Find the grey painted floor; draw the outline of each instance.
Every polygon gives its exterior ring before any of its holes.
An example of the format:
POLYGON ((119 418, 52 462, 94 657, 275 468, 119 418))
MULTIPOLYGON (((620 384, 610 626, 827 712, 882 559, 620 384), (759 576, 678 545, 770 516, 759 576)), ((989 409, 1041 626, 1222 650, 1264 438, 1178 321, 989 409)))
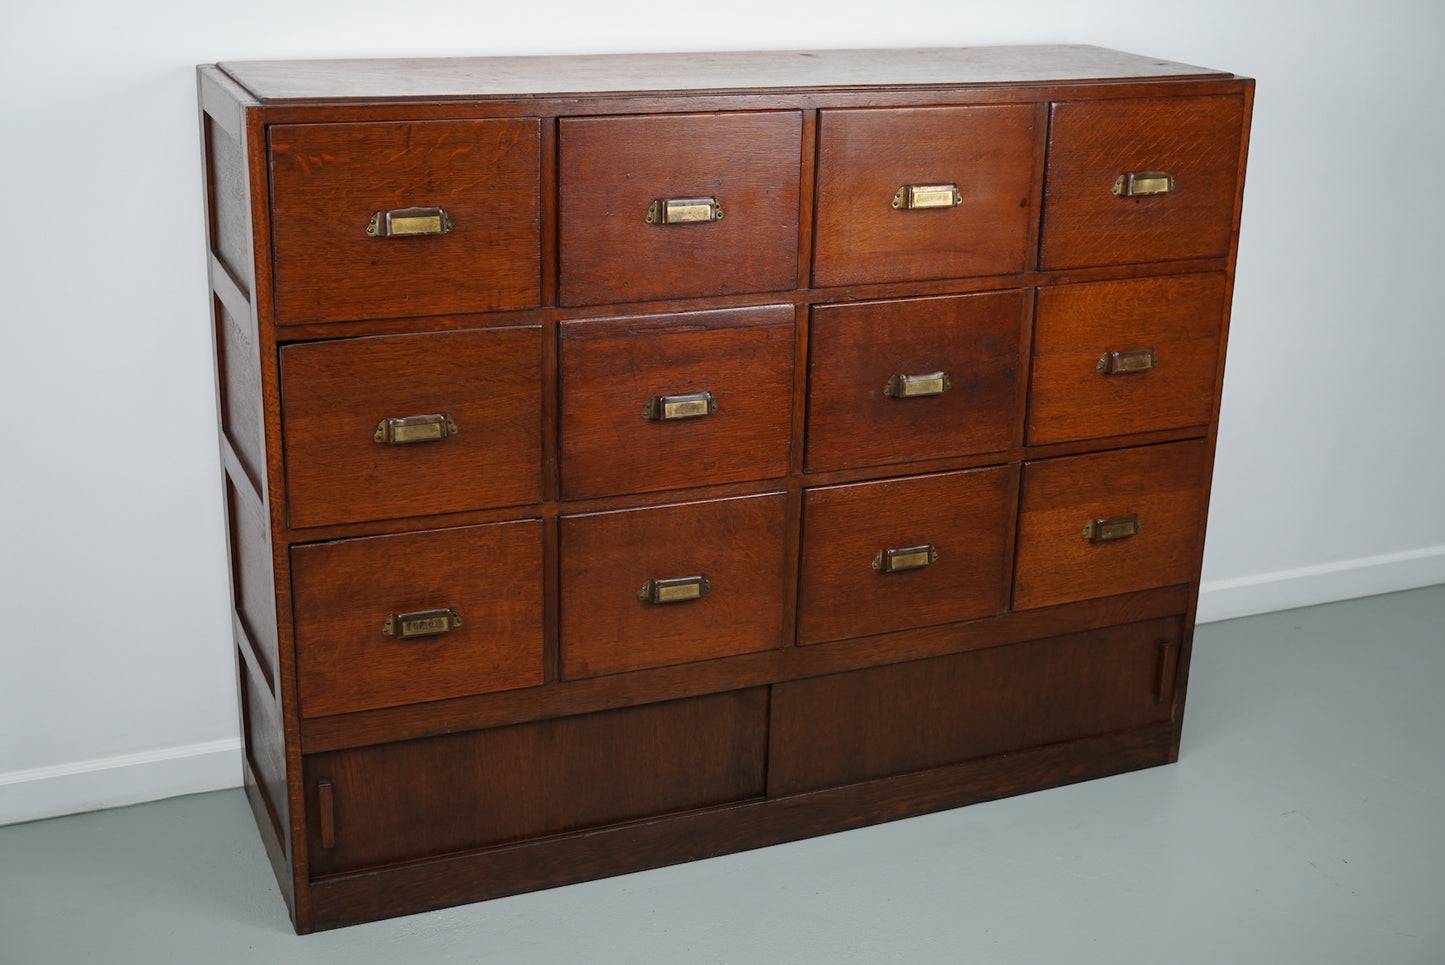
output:
POLYGON ((1445 963, 1445 590, 1444 586, 1210 625, 1198 632, 1182 758, 1176 765, 877 827, 687 865, 300 938, 292 934, 242 795, 229 791, 0 829, 0 963, 407 963, 997 963, 1445 963))

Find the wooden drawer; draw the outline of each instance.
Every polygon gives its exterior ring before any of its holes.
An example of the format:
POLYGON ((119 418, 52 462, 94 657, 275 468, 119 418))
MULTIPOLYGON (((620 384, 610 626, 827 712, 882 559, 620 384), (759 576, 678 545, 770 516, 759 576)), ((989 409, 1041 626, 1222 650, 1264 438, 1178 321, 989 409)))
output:
POLYGON ((565 323, 561 326, 561 470, 563 495, 570 499, 786 476, 788 470, 791 433, 795 314, 790 306, 769 307, 649 317, 565 323), (678 405, 654 401, 707 392, 712 397, 678 405))
POLYGON ((764 788, 768 688, 752 689, 428 739, 312 755, 304 763, 310 869, 313 876, 383 865, 725 803, 762 795, 764 788))
POLYGON ((302 717, 320 716, 532 686, 542 683, 542 524, 534 519, 496 524, 294 546, 291 553, 297 667, 302 717), (385 631, 391 617, 454 607, 462 625, 436 635, 408 637, 404 630, 385 631))
POLYGON ((1013 609, 1027 609, 1187 582, 1195 578, 1203 519, 1207 446, 1203 439, 1176 443, 1030 462, 1023 469, 1015 568, 1013 609), (1091 539, 1087 529, 1094 520, 1122 520, 1091 539), (1125 518, 1137 517, 1137 532, 1130 536, 1125 518))
POLYGON ((773 494, 561 518, 561 627, 562 677, 572 679, 707 659, 774 648, 784 643, 784 615, 787 581, 786 495, 773 494), (707 586, 687 585, 652 589, 650 582, 702 577, 707 586))
POLYGON ((1034 445, 1207 424, 1212 417, 1226 294, 1226 277, 1221 273, 1137 279, 1040 289, 1038 297, 1028 421, 1028 442, 1034 445))
POLYGON ((813 275, 815 287, 1015 273, 1025 269, 1035 145, 1033 105, 1016 105, 898 109, 823 110, 819 114, 817 221, 813 275), (906 198, 894 203, 901 188, 956 185, 959 203, 936 208, 909 207, 906 198))
POLYGON ((269 128, 276 319, 281 324, 522 309, 540 304, 540 124, 536 118, 341 124, 276 125, 269 128), (452 226, 446 234, 391 236, 367 231, 375 213, 417 207, 443 208, 452 226))
POLYGON ((1242 136, 1244 101, 1238 95, 1125 99, 1053 104, 1043 214, 1040 268, 1048 269, 1226 256, 1230 248, 1242 136), (1174 187, 1167 193, 1130 195, 1119 179, 1146 173, 1170 175, 1174 187))
POLYGON ((1004 557, 1008 521, 1010 470, 1000 467, 812 489, 805 491, 798 641, 807 644, 989 616, 1002 610, 1005 590, 1004 557), (888 573, 887 551, 932 546, 937 559, 916 568, 902 569, 908 558, 895 559, 899 569, 888 573))
POLYGON ((1022 292, 1013 292, 821 306, 812 314, 806 461, 811 472, 1008 449, 1013 440, 1018 401, 1018 369, 1025 300, 1022 292), (943 372, 947 380, 906 380, 900 377, 928 375, 943 372))
POLYGON ((541 448, 541 330, 537 326, 460 332, 378 337, 291 345, 281 348, 282 419, 290 526, 302 527, 532 503, 540 498, 541 448), (455 434, 443 423, 396 429, 384 425, 389 419, 450 415, 455 434), (431 439, 408 443, 386 441, 409 432, 431 439))
POLYGON ((780 112, 567 118, 560 120, 560 302, 568 306, 793 289, 796 285, 801 147, 801 113, 780 112), (723 215, 717 220, 674 223, 648 217, 655 201, 714 198, 723 215))
POLYGON ((778 684, 773 687, 769 765, 769 795, 782 795, 935 767, 1031 747, 1165 721, 1171 716, 1182 619, 1168 618, 924 660, 778 684))

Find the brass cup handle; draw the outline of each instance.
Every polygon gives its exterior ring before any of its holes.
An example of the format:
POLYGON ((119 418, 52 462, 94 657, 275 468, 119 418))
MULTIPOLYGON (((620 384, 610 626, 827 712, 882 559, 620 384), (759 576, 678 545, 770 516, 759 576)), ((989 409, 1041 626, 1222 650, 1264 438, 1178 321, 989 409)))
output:
POLYGON ((707 416, 718 412, 718 403, 710 390, 684 394, 655 396, 648 400, 644 407, 643 418, 650 421, 673 421, 707 416))
POLYGON ((1140 518, 1136 513, 1108 518, 1096 518, 1089 521, 1083 529, 1082 538, 1092 543, 1112 542, 1129 538, 1141 531, 1140 518))
POLYGON ((393 637, 404 640, 448 633, 462 626, 463 622, 456 608, 444 608, 389 614, 384 623, 381 631, 384 636, 393 637))
POLYGON ((368 236, 381 238, 443 235, 453 231, 453 224, 447 212, 442 207, 408 207, 374 212, 365 231, 368 236))
POLYGON ((950 208, 960 205, 962 201, 961 194, 956 184, 904 185, 899 187, 892 200, 892 208, 900 210, 908 210, 950 208))
POLYGON ((1158 363, 1157 354, 1154 348, 1143 348, 1121 351, 1106 351, 1099 359, 1096 365, 1096 372, 1108 375, 1130 374, 1152 370, 1158 363))
POLYGON ((907 398, 933 396, 942 394, 951 388, 951 379, 946 371, 937 371, 928 373, 911 375, 905 374, 895 374, 888 379, 884 389, 884 395, 893 398, 907 398))
POLYGON ((938 555, 935 544, 926 544, 912 547, 880 549, 873 559, 871 568, 881 573, 891 573, 924 568, 937 561, 938 555))
POLYGON ((703 223, 722 220, 725 215, 716 197, 690 198, 659 199, 652 202, 647 211, 645 218, 647 224, 703 223))
POLYGON ((1175 187, 1173 176, 1169 172, 1157 171, 1142 171, 1140 172, 1126 172, 1119 175, 1113 185, 1112 193, 1117 196, 1128 197, 1158 195, 1172 193, 1175 187))
POLYGON ((655 605, 678 603, 701 599, 713 590, 710 581, 703 575, 656 580, 646 580, 638 594, 637 600, 655 605))
POLYGON ((378 425, 373 436, 375 442, 383 444, 396 445, 441 441, 457 434, 458 426, 448 413, 442 413, 383 419, 378 425))

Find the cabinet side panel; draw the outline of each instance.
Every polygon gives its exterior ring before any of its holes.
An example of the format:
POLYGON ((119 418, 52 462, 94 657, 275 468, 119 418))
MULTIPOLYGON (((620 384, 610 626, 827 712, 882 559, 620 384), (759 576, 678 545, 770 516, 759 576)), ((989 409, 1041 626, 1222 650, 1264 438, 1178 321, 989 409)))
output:
POLYGON ((246 190, 246 168, 243 148, 215 119, 207 115, 205 119, 206 174, 209 197, 210 239, 212 251, 242 288, 245 295, 250 296, 250 228, 246 190))
POLYGON ((264 475, 265 457, 264 433, 261 405, 260 363, 255 329, 248 314, 236 314, 227 307, 223 298, 214 296, 215 339, 221 428, 252 480, 260 480, 264 475))
POLYGON ((273 832, 278 840, 284 840, 284 829, 288 824, 284 745, 281 741, 282 730, 276 704, 267 685, 245 659, 243 654, 238 653, 243 734, 246 758, 268 810, 273 832))
POLYGON ((238 483, 227 473, 225 494, 229 529, 234 603, 237 616, 254 649, 253 655, 266 682, 268 692, 273 692, 277 674, 278 648, 276 629, 276 613, 269 539, 263 508, 245 480, 238 483))

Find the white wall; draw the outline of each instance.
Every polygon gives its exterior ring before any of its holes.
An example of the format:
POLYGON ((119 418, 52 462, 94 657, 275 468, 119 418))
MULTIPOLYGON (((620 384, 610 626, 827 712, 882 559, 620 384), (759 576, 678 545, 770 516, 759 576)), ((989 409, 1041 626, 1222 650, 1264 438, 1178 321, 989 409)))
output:
POLYGON ((1445 6, 1436 1, 1156 0, 1141 17, 1138 0, 973 2, 966 0, 736 0, 720 7, 642 0, 493 4, 439 0, 254 0, 246 5, 144 0, 127 4, 11 1, 0 12, 0 342, 0 783, 0 823, 238 783, 239 769, 216 446, 192 64, 226 59, 1086 42, 1236 71, 1259 81, 1202 616, 1226 615, 1445 581, 1444 319, 1435 299, 1445 195, 1433 176, 1445 149, 1439 94, 1445 89, 1445 6))

